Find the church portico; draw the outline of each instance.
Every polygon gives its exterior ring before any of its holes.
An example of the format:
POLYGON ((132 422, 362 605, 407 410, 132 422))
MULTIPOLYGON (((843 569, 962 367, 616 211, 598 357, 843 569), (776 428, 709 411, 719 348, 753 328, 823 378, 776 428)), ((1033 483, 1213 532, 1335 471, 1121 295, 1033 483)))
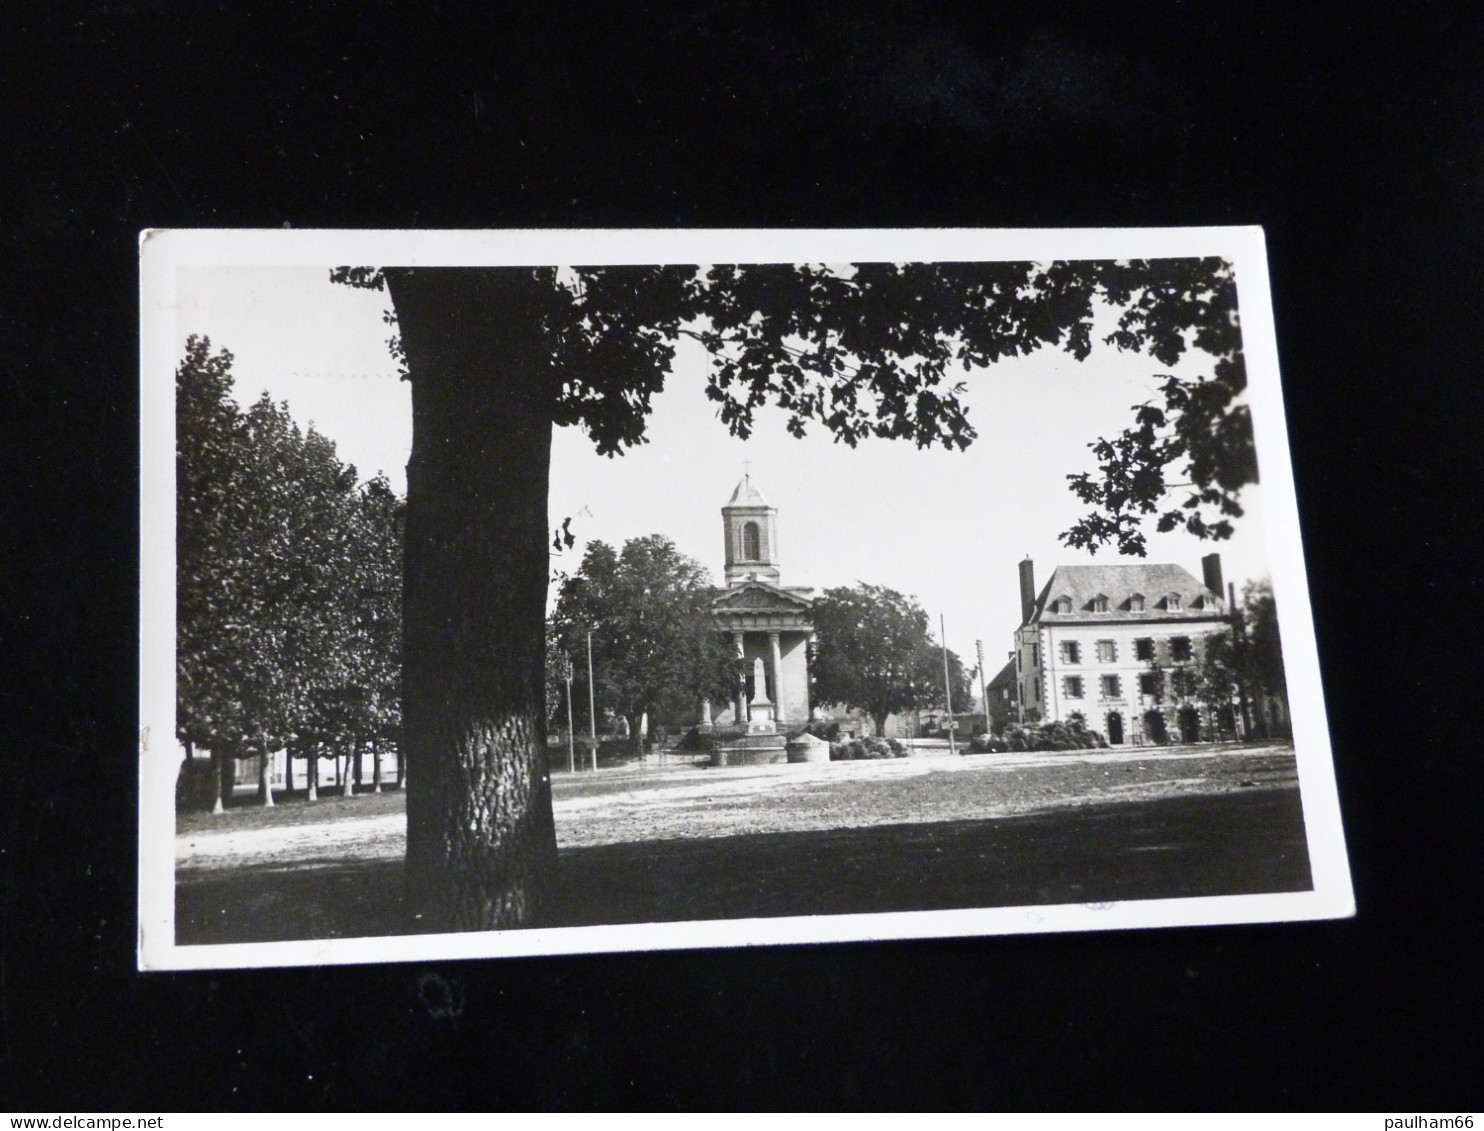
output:
POLYGON ((762 694, 772 706, 779 725, 803 725, 810 713, 807 656, 812 629, 807 619, 807 607, 776 610, 749 608, 743 603, 777 599, 775 594, 753 592, 744 594, 728 591, 713 606, 720 628, 730 633, 743 675, 730 703, 730 718, 717 721, 745 723, 748 718, 747 706, 759 696, 756 673, 762 673, 762 694))

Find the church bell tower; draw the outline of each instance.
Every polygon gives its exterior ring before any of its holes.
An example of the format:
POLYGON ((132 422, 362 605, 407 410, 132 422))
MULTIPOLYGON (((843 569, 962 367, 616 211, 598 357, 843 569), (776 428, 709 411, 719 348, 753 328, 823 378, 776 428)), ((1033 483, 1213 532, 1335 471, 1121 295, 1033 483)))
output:
POLYGON ((733 587, 754 579, 776 586, 779 582, 776 528, 776 508, 772 507, 751 480, 748 474, 738 484, 729 501, 722 509, 725 551, 725 574, 727 585, 733 587))

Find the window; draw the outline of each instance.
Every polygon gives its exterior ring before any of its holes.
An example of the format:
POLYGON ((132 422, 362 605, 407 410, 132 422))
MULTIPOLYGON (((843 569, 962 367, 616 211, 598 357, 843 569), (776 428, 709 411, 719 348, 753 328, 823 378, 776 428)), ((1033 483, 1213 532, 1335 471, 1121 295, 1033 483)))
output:
POLYGON ((1096 652, 1098 661, 1104 663, 1110 663, 1115 661, 1117 657, 1116 643, 1111 640, 1099 640, 1096 644, 1096 652))
POLYGON ((1172 660, 1178 661, 1189 661, 1192 657, 1192 646, 1190 637, 1171 637, 1170 644, 1172 660))
POLYGON ((1075 664, 1080 663, 1080 647, 1078 642, 1074 641, 1062 641, 1060 648, 1060 654, 1063 662, 1071 664, 1075 664))
POLYGON ((1135 640, 1135 656, 1138 661, 1153 661, 1155 658, 1155 652, 1154 641, 1149 638, 1135 640))
POLYGON ((1031 663, 1032 667, 1039 666, 1038 645, 1034 644, 1031 647, 1031 663))
POLYGON ((1063 682, 1064 692, 1065 698, 1078 699, 1083 698, 1083 679, 1079 676, 1066 676, 1063 682))
POLYGON ((1101 692, 1104 699, 1118 699, 1121 695, 1121 684, 1120 677, 1115 675, 1105 675, 1100 678, 1101 692))
POLYGON ((1139 675, 1139 690, 1142 695, 1151 696, 1159 696, 1162 688, 1162 672, 1146 672, 1139 675))
POLYGON ((1053 603, 1053 612, 1060 614, 1066 614, 1072 612, 1072 602, 1070 597, 1062 596, 1055 599, 1053 603))
POLYGON ((1129 600, 1129 607, 1130 611, 1141 612, 1145 610, 1145 599, 1143 595, 1136 593, 1131 596, 1129 600))
POLYGON ((1181 597, 1177 594, 1170 594, 1166 599, 1166 609, 1169 611, 1181 611, 1181 597))
POLYGON ((742 558, 746 561, 761 561, 760 544, 760 537, 758 525, 754 522, 748 522, 743 526, 742 535, 742 558))
POLYGON ((1091 611, 1098 613, 1106 613, 1108 610, 1108 600, 1105 595, 1099 594, 1091 601, 1091 611))

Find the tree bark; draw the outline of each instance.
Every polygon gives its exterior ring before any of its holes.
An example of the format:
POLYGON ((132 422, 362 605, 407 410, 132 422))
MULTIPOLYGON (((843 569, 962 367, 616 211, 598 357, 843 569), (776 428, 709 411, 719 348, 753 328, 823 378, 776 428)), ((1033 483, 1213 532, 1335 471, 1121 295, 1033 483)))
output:
POLYGON ((382 767, 380 743, 374 738, 372 744, 373 766, 373 793, 379 795, 382 791, 382 767))
POLYGON ((544 735, 544 619, 548 568, 547 492, 555 388, 541 331, 542 284, 526 269, 387 269, 412 383, 414 430, 409 464, 405 548, 402 754, 419 772, 407 785, 406 907, 415 929, 437 931, 480 930, 528 925, 536 919, 555 875, 556 845, 544 735))
POLYGON ((270 755, 267 749, 267 743, 263 742, 260 751, 259 780, 258 787, 259 799, 263 807, 271 807, 275 805, 272 786, 270 780, 270 755))
POLYGON ((214 746, 210 751, 210 758, 214 773, 213 778, 215 789, 215 796, 212 811, 213 815, 218 815, 224 812, 226 798, 230 789, 229 767, 231 762, 219 749, 214 746))

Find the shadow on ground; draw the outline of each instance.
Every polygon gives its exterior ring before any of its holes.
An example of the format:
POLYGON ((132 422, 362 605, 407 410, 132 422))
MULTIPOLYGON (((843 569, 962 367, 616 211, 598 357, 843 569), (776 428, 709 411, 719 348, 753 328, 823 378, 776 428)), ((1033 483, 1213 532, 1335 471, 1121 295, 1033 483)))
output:
MULTIPOLYGON (((1312 887, 1298 790, 1262 789, 1081 807, 1011 818, 619 844, 565 850, 560 857, 559 903, 544 925, 559 926, 1098 902, 1308 890, 1312 887)), ((330 864, 287 870, 252 868, 181 876, 176 889, 177 942, 181 945, 387 935, 400 931, 401 863, 330 864)))

